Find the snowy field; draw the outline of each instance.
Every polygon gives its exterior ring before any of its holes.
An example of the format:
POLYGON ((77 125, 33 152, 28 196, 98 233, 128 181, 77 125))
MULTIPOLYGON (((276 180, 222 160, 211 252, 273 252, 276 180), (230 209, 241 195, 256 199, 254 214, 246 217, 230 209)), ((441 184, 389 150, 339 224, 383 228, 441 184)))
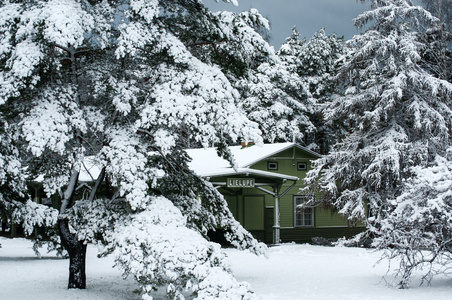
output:
MULTIPOLYGON (((230 258, 234 273, 238 279, 249 282, 258 296, 265 300, 328 299, 383 299, 387 300, 398 299, 420 300, 430 299, 434 300, 451 299, 452 291, 452 278, 437 277, 430 286, 421 286, 417 284, 420 276, 416 276, 411 289, 401 290, 388 286, 388 282, 382 281, 382 275, 386 274, 387 265, 381 264, 373 267, 380 254, 363 249, 338 247, 334 248, 306 245, 286 244, 269 249, 269 258, 257 257, 251 254, 230 249, 225 250, 230 258)), ((98 259, 96 247, 88 247, 87 266, 87 290, 66 290, 68 261, 49 254, 39 258, 35 257, 31 247, 31 242, 23 239, 10 239, 0 238, 0 275, 0 299, 5 300, 95 299, 116 300, 140 299, 139 295, 133 292, 139 287, 131 279, 123 280, 118 270, 113 268, 113 257, 98 259)), ((166 299, 157 295, 156 300, 166 299)))

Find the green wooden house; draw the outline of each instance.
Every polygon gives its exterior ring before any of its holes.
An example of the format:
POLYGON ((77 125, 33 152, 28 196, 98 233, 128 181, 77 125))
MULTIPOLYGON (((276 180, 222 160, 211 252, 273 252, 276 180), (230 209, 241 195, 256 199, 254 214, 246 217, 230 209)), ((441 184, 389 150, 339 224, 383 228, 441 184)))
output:
POLYGON ((347 219, 336 212, 319 204, 300 209, 300 205, 312 197, 318 198, 318 195, 307 195, 300 192, 300 188, 304 187, 303 179, 310 168, 312 160, 318 159, 320 155, 294 143, 279 143, 275 144, 230 146, 236 162, 235 169, 225 160, 217 156, 214 148, 186 150, 192 159, 189 167, 199 175, 211 182, 226 199, 230 209, 236 219, 259 240, 267 243, 292 242, 304 243, 309 242, 316 237, 331 238, 350 237, 366 229, 364 224, 350 224, 347 219))
MULTIPOLYGON (((312 160, 318 159, 320 155, 301 146, 293 143, 278 143, 274 144, 230 146, 236 162, 236 168, 232 168, 231 164, 218 156, 215 148, 186 150, 193 160, 189 165, 193 171, 213 184, 224 196, 234 217, 259 240, 268 243, 290 242, 309 243, 316 237, 331 238, 350 237, 365 229, 365 224, 350 224, 345 217, 332 210, 321 205, 317 205, 301 209, 296 207, 313 197, 319 198, 318 195, 307 195, 300 192, 300 188, 304 187, 303 179, 310 168, 312 160)), ((89 182, 99 174, 100 170, 88 158, 85 164, 90 170, 81 170, 80 181, 89 182)), ((37 185, 33 189, 38 203, 52 205, 52 199, 46 197, 41 187, 38 183, 42 180, 37 179, 37 185)))

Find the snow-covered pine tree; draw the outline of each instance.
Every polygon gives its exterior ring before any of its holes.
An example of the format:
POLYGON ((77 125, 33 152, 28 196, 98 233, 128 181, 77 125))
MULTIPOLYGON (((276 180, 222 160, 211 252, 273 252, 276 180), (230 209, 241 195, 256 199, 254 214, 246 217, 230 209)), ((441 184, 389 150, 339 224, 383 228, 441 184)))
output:
POLYGON ((452 120, 451 99, 452 86, 449 82, 439 79, 421 67, 421 51, 427 46, 420 42, 421 25, 431 28, 439 25, 438 19, 421 7, 412 5, 411 1, 399 0, 372 0, 371 10, 363 13, 354 20, 358 28, 369 26, 365 33, 356 36, 348 42, 352 49, 350 57, 343 62, 337 78, 345 86, 345 93, 334 100, 325 113, 326 120, 339 124, 348 132, 333 148, 330 154, 316 161, 314 169, 308 173, 307 183, 324 192, 325 201, 331 203, 350 219, 364 219, 370 214, 368 221, 368 232, 378 235, 382 220, 386 219, 393 200, 402 193, 402 181, 412 176, 411 166, 426 166, 439 154, 443 154, 449 144, 450 126, 452 120))
POLYGON ((452 1, 450 0, 420 0, 421 4, 429 11, 434 15, 439 18, 441 22, 445 24, 445 29, 450 32, 451 32, 452 28, 452 1))
POLYGON ((326 35, 324 28, 314 34, 308 42, 299 39, 299 34, 294 26, 292 35, 281 47, 277 54, 290 72, 295 72, 301 79, 304 85, 308 90, 308 94, 313 99, 311 111, 309 117, 314 126, 315 130, 307 133, 303 141, 314 150, 322 154, 328 153, 330 145, 334 142, 335 139, 331 129, 327 125, 323 119, 322 115, 323 107, 331 100, 335 87, 335 83, 332 79, 336 71, 336 62, 340 56, 344 53, 343 38, 337 38, 335 34, 331 35, 326 35))
POLYGON ((439 18, 441 25, 429 29, 423 34, 424 42, 426 46, 422 53, 424 60, 424 67, 441 78, 450 81, 452 80, 452 72, 450 71, 452 68, 452 0, 424 0, 420 2, 434 15, 439 18))
POLYGON ((395 275, 400 275, 399 287, 405 288, 409 286, 409 281, 413 271, 417 269, 425 270, 422 279, 422 283, 429 283, 434 275, 441 274, 450 274, 450 269, 452 262, 452 163, 451 158, 452 150, 450 147, 444 157, 439 155, 428 167, 416 166, 411 169, 415 176, 404 182, 402 194, 391 203, 391 209, 381 224, 381 231, 374 243, 381 248, 386 248, 383 258, 395 259, 398 266, 395 275))
MULTIPOLYGON (((450 163, 451 155, 450 147, 446 152, 439 152, 433 161, 429 161, 428 165, 415 166, 410 169, 414 177, 402 182, 402 194, 395 199, 389 207, 386 218, 382 220, 379 235, 374 243, 378 247, 385 250, 384 258, 395 260, 397 266, 394 275, 400 277, 398 284, 401 288, 409 287, 411 276, 414 270, 423 270, 422 283, 429 283, 434 275, 441 274, 449 274, 450 265, 452 261, 451 250, 451 226, 450 221, 451 201, 449 193, 451 173, 450 163)), ((426 0, 421 2, 428 10, 438 18, 441 23, 437 26, 433 26, 420 33, 419 39, 425 45, 420 52, 421 57, 420 67, 438 78, 451 82, 451 71, 452 61, 451 48, 452 42, 451 25, 452 1, 446 0, 426 0)))
POLYGON ((21 166, 21 162, 18 156, 19 155, 18 150, 13 142, 13 136, 14 132, 12 129, 3 117, 3 111, 0 104, 0 184, 0 215, 2 222, 1 228, 2 232, 6 232, 7 217, 11 215, 16 203, 21 203, 19 200, 24 198, 25 188, 24 174, 21 166))
POLYGON ((336 37, 337 34, 327 35, 324 28, 315 33, 308 42, 304 44, 297 56, 296 72, 308 83, 310 92, 314 98, 320 102, 324 102, 329 100, 334 88, 331 77, 335 75, 336 62, 343 52, 343 38, 336 37))
POLYGON ((289 71, 295 73, 300 74, 301 68, 302 68, 301 63, 300 55, 304 52, 304 48, 306 43, 306 38, 301 38, 297 29, 295 25, 292 29, 292 33, 290 37, 287 37, 285 41, 281 46, 277 53, 283 63, 289 71))
MULTIPOLYGON (((309 117, 312 113, 313 103, 306 86, 298 74, 291 69, 292 65, 285 64, 283 60, 272 50, 267 57, 262 57, 260 62, 256 63, 256 68, 251 69, 247 78, 243 79, 237 83, 243 98, 242 106, 247 113, 249 118, 259 124, 265 140, 272 143, 279 141, 296 141, 302 143, 306 133, 313 132, 314 127, 309 117)), ((300 43, 294 35, 288 39, 287 43, 293 43, 298 44, 300 43)), ((294 48, 287 51, 296 51, 294 48)))
MULTIPOLYGON (((162 285, 168 285, 168 296, 181 299, 183 289, 189 289, 201 299, 222 298, 252 298, 249 287, 234 280, 217 246, 205 240, 207 230, 221 226, 229 229, 228 239, 239 248, 248 248, 259 254, 265 249, 232 217, 222 196, 210 185, 192 173, 186 166, 188 159, 182 148, 188 142, 205 146, 213 144, 218 146, 220 154, 227 156, 225 141, 243 139, 261 140, 258 129, 237 107, 239 95, 228 79, 241 74, 260 54, 270 52, 268 44, 259 42, 257 28, 267 21, 255 10, 241 14, 225 13, 212 14, 199 0, 189 1, 117 1, 51 0, 47 1, 3 1, 0 7, 0 104, 3 109, 15 108, 6 120, 21 128, 15 139, 21 147, 17 156, 28 170, 30 180, 41 174, 46 193, 59 196, 58 228, 61 240, 70 257, 69 288, 84 288, 86 242, 95 241, 106 243, 106 254, 118 250, 117 260, 125 275, 132 275, 143 288, 143 299, 151 297, 152 290, 162 285), (100 172, 91 174, 95 184, 81 194, 79 175, 82 169, 89 173, 94 165, 100 172)), ((25 220, 30 210, 17 211, 17 217, 25 220)), ((2 143, 2 155, 8 151, 2 143)), ((40 214, 34 214, 37 225, 40 214)))

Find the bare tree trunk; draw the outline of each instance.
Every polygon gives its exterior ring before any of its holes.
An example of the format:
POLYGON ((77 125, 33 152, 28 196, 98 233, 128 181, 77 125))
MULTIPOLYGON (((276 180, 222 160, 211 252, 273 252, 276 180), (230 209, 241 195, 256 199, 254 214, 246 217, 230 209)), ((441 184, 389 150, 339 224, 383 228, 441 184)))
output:
POLYGON ((63 195, 62 203, 60 209, 58 220, 59 235, 61 239, 62 246, 65 248, 69 255, 70 260, 69 265, 69 278, 68 287, 69 289, 73 288, 84 289, 86 288, 86 275, 85 271, 86 257, 86 246, 83 241, 79 241, 76 235, 70 232, 68 220, 65 215, 67 209, 73 205, 73 199, 80 170, 80 164, 77 164, 72 167, 71 176, 68 185, 63 195))
MULTIPOLYGON (((70 259, 69 266, 69 278, 68 287, 69 289, 73 288, 84 289, 86 288, 86 253, 87 247, 84 241, 79 241, 77 235, 70 232, 69 223, 66 214, 67 210, 74 204, 74 195, 78 181, 78 177, 80 172, 80 162, 73 165, 71 172, 71 177, 64 193, 59 213, 58 222, 59 233, 62 245, 67 250, 70 259)), ((71 75, 71 81, 73 85, 79 87, 77 72, 77 61, 76 56, 93 51, 91 50, 83 50, 77 49, 72 45, 68 43, 67 47, 61 45, 55 44, 55 47, 59 48, 66 52, 67 56, 66 59, 70 59, 71 75)), ((96 193, 105 175, 105 167, 101 173, 92 192, 89 197, 90 201, 93 201, 96 193)), ((81 134, 79 130, 77 130, 76 134, 81 146, 81 134)), ((76 100, 77 106, 80 102, 80 93, 78 91, 76 100)))
POLYGON ((84 289, 86 288, 86 254, 87 246, 83 242, 78 240, 76 235, 72 234, 69 229, 68 220, 66 219, 58 219, 58 226, 62 245, 67 251, 69 255, 70 260, 69 265, 69 275, 68 288, 71 289, 71 288, 84 289))

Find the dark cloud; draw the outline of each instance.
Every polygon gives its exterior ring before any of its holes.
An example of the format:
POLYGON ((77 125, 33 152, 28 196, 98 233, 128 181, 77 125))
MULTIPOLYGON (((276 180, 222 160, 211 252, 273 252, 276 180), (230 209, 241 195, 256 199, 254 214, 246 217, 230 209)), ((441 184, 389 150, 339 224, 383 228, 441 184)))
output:
POLYGON ((214 11, 223 10, 229 10, 238 12, 255 8, 259 10, 259 12, 270 20, 272 27, 271 34, 272 38, 271 42, 277 49, 291 33, 291 28, 296 25, 301 37, 309 38, 316 32, 325 26, 327 34, 335 33, 339 36, 343 36, 347 39, 358 33, 353 24, 352 20, 360 13, 368 9, 368 4, 363 5, 355 0, 238 0, 240 6, 236 7, 230 4, 220 3, 215 3, 214 0, 203 0, 206 5, 214 11))

